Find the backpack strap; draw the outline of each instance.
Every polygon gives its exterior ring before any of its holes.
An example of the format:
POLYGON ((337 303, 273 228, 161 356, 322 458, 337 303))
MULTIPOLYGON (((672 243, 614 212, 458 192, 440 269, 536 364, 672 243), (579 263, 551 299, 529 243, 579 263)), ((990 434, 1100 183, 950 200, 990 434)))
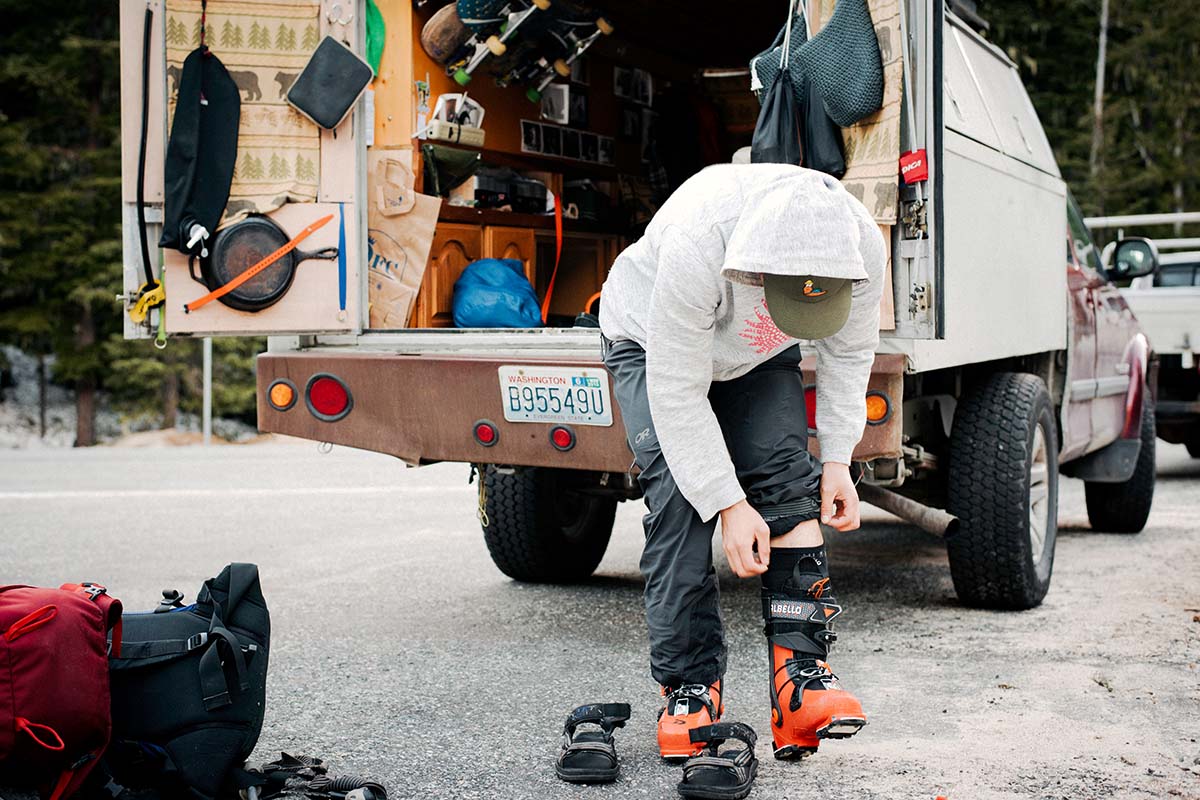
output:
POLYGON ((60 590, 83 594, 96 604, 104 615, 106 622, 106 632, 111 631, 109 653, 110 657, 120 657, 122 641, 122 617, 123 609, 121 601, 108 594, 105 586, 97 583, 87 581, 77 584, 61 584, 60 590))

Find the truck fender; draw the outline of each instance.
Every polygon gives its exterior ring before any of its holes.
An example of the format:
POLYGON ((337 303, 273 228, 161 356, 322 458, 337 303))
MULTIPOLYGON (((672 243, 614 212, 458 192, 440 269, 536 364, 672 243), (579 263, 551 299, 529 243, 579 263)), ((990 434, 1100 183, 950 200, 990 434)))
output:
POLYGON ((1130 341, 1126 347, 1123 363, 1127 364, 1130 381, 1125 400, 1125 419, 1121 435, 1122 439, 1140 439, 1140 431, 1144 390, 1150 351, 1149 343, 1143 332, 1138 332, 1130 341))

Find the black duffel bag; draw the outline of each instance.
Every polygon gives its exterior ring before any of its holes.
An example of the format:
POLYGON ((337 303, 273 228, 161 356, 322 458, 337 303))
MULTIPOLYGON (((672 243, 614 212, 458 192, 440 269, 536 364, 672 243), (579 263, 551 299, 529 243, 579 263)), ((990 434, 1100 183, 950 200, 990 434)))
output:
POLYGON ((244 762, 256 745, 264 719, 270 628, 269 613, 261 591, 257 565, 234 562, 205 582, 194 604, 182 607, 177 592, 164 592, 164 603, 153 613, 126 613, 122 619, 124 632, 120 658, 110 658, 114 742, 105 759, 108 770, 120 786, 156 789, 172 797, 211 798, 242 785, 244 762))

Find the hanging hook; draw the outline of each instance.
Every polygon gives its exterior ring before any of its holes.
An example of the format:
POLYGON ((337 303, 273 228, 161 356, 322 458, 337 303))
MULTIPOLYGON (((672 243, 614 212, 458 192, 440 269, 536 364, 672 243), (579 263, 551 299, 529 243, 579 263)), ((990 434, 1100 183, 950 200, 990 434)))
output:
POLYGON ((345 10, 341 2, 336 2, 331 5, 329 10, 325 16, 329 24, 347 26, 353 21, 354 15, 352 10, 344 17, 345 10))

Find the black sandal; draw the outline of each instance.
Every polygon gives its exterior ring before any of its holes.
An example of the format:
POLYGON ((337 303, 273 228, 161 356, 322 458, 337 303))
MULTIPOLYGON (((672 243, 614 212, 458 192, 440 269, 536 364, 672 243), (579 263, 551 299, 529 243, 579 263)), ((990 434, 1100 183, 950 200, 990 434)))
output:
POLYGON ((758 737, 750 726, 739 722, 722 722, 693 729, 690 734, 692 742, 708 742, 705 753, 690 759, 683 765, 683 779, 678 785, 678 791, 684 797, 705 800, 740 800, 748 795, 757 772, 758 762, 753 751, 758 737), (745 747, 720 753, 720 747, 727 739, 735 739, 745 744, 745 747))
POLYGON ((619 768, 613 735, 615 729, 623 726, 630 717, 630 707, 628 703, 586 704, 577 708, 569 715, 563 729, 563 744, 555 765, 557 775, 562 780, 575 783, 595 783, 610 782, 618 778, 619 768), (585 725, 597 726, 599 730, 577 731, 578 726, 585 725))

